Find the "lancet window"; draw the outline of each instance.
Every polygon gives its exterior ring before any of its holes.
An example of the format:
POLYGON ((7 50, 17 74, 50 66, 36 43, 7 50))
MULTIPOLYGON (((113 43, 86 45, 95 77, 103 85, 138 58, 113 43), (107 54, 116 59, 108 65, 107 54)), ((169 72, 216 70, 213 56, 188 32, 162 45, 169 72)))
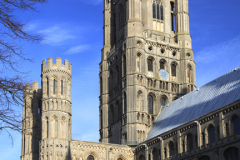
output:
POLYGON ((153 17, 154 19, 163 20, 163 6, 161 1, 159 0, 154 0, 152 6, 153 17))

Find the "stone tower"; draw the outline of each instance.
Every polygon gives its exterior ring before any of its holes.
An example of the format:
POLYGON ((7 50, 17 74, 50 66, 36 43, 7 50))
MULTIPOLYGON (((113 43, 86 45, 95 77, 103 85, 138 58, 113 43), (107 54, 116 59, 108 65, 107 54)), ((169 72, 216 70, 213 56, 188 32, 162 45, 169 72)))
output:
POLYGON ((42 138, 40 144, 40 157, 46 159, 67 159, 71 156, 70 153, 71 129, 71 65, 66 59, 63 66, 62 63, 62 58, 56 58, 56 64, 53 64, 53 59, 49 58, 46 65, 46 59, 42 63, 42 71, 41 75, 42 79, 42 118, 42 138))
POLYGON ((148 131, 163 106, 196 88, 196 77, 195 70, 194 53, 192 49, 192 42, 189 30, 188 0, 113 0, 104 0, 104 21, 103 32, 104 42, 101 57, 99 80, 100 84, 100 105, 99 109, 100 117, 100 141, 107 143, 114 143, 132 145, 136 145, 144 140, 148 131))
POLYGON ((53 59, 49 58, 46 65, 46 59, 42 63, 42 71, 41 75, 42 79, 42 89, 38 87, 38 82, 33 82, 31 89, 29 82, 25 87, 24 92, 23 115, 23 122, 22 147, 21 160, 46 159, 50 160, 59 159, 69 159, 70 155, 71 129, 71 65, 66 59, 63 66, 61 57, 56 59, 56 64, 53 64, 53 59))
POLYGON ((30 87, 30 83, 27 83, 24 88, 23 105, 23 114, 22 129, 22 133, 21 160, 29 160, 38 159, 39 155, 39 142, 41 139, 41 105, 42 93, 41 88, 38 87, 38 82, 33 82, 32 87, 31 89, 30 87))

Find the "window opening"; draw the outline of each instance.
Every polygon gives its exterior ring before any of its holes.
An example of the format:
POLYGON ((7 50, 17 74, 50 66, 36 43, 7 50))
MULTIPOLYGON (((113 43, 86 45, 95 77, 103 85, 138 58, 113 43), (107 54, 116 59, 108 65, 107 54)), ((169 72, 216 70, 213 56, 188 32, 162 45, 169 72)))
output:
POLYGON ((148 110, 149 114, 153 114, 153 98, 150 94, 148 97, 148 110))
POLYGON ((175 64, 171 64, 171 66, 172 76, 176 77, 176 65, 175 64))
POLYGON ((56 83, 56 80, 54 78, 53 87, 53 94, 55 94, 55 89, 56 85, 55 87, 56 83))
POLYGON ((169 155, 172 157, 174 154, 174 144, 171 140, 171 142, 169 142, 169 155))
POLYGON ((190 134, 188 134, 187 137, 187 143, 188 149, 187 147, 188 151, 189 151, 193 149, 193 136, 190 134))
POLYGON ((94 160, 94 157, 91 155, 89 155, 87 159, 88 160, 94 160))
POLYGON ((160 63, 160 69, 165 69, 165 65, 163 64, 165 64, 163 60, 161 60, 160 63))
POLYGON ((152 73, 153 69, 153 63, 151 59, 148 59, 147 63, 148 61, 148 71, 151 71, 152 73))
POLYGON ((210 125, 208 129, 209 143, 214 143, 215 141, 215 130, 214 126, 210 125))
POLYGON ((239 160, 239 150, 238 149, 234 147, 231 147, 227 149, 224 153, 225 160, 239 160))
POLYGON ((165 106, 166 104, 166 99, 163 97, 162 96, 160 102, 161 100, 161 106, 165 106))
POLYGON ((234 135, 236 135, 240 133, 240 121, 239 117, 234 117, 233 119, 234 131, 234 135))
POLYGON ((61 95, 63 95, 63 80, 61 80, 61 95))

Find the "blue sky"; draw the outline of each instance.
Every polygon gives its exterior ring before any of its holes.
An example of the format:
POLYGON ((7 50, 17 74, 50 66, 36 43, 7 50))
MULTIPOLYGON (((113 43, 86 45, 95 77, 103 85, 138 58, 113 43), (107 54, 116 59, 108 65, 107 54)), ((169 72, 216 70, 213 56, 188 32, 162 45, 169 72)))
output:
MULTIPOLYGON (((21 67, 21 71, 30 71, 26 78, 26 82, 41 81, 40 75, 41 73, 41 63, 43 59, 60 57, 63 59, 67 59, 73 64, 72 75, 72 133, 72 139, 92 141, 98 141, 98 124, 98 109, 99 105, 98 98, 98 79, 100 56, 101 56, 102 40, 102 13, 103 9, 102 0, 52 0, 45 4, 37 6, 39 13, 29 12, 21 14, 21 18, 28 21, 26 28, 29 32, 36 34, 39 33, 45 35, 45 40, 40 44, 24 43, 23 49, 29 58, 33 58, 34 63, 25 62, 21 67)), ((230 0, 226 1, 220 0, 189 0, 190 24, 190 31, 193 41, 193 49, 195 53, 195 57, 197 78, 197 86, 199 87, 208 82, 239 66, 240 56, 240 32, 239 28, 240 24, 240 18, 236 16, 240 14, 239 8, 240 4, 240 0, 230 0)), ((6 133, 0 131, 0 151, 1 159, 7 159, 12 160, 19 159, 21 150, 21 134, 13 132, 14 146, 11 145, 11 140, 6 133)))

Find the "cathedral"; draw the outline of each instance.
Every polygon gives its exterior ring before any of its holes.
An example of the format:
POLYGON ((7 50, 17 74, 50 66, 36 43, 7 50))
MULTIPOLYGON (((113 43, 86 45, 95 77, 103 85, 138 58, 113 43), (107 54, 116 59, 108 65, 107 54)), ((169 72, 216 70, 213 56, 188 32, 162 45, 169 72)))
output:
POLYGON ((41 89, 38 82, 29 83, 25 85, 24 90, 22 131, 21 160, 239 160, 240 136, 240 68, 235 69, 199 88, 196 87, 196 71, 191 36, 189 32, 189 17, 188 0, 103 0, 104 6, 103 14, 104 18, 103 25, 103 47, 101 51, 101 57, 99 77, 99 143, 71 139, 71 108, 75 106, 71 102, 71 64, 66 59, 63 64, 61 58, 57 58, 55 65, 52 58, 43 61, 41 67, 41 89))

